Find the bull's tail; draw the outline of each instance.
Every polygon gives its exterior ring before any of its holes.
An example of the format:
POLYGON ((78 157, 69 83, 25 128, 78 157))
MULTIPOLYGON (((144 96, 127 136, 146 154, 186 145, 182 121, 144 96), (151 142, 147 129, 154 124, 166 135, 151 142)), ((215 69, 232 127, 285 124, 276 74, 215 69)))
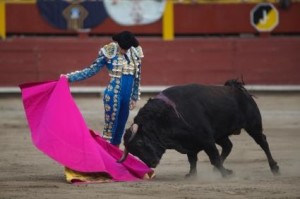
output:
POLYGON ((227 86, 238 89, 239 90, 245 94, 249 96, 253 97, 253 95, 249 93, 247 89, 243 86, 245 86, 244 80, 243 82, 243 78, 240 82, 238 79, 233 79, 231 80, 227 80, 224 85, 227 86))

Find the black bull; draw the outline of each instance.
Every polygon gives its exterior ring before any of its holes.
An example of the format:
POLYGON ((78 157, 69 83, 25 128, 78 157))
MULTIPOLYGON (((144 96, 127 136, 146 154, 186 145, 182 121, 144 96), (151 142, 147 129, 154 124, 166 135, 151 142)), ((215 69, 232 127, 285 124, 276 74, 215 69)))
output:
POLYGON ((139 111, 137 115, 134 119, 134 124, 126 132, 124 136, 124 141, 125 149, 122 157, 119 162, 125 161, 128 152, 138 157, 150 167, 156 167, 160 160, 166 149, 174 149, 183 154, 187 154, 188 160, 190 164, 190 170, 187 177, 196 175, 197 154, 203 150, 209 157, 211 164, 221 172, 222 176, 226 176, 232 173, 232 171, 224 168, 223 163, 226 158, 231 152, 232 146, 229 136, 235 134, 239 134, 243 128, 264 151, 267 157, 271 171, 275 174, 279 174, 279 167, 276 162, 272 157, 266 137, 263 133, 261 114, 255 102, 252 97, 244 87, 244 84, 235 80, 229 80, 222 86, 211 86, 192 84, 188 85, 171 87, 165 90, 157 97, 149 100, 139 111), (222 151, 220 155, 215 144, 221 145, 222 151))

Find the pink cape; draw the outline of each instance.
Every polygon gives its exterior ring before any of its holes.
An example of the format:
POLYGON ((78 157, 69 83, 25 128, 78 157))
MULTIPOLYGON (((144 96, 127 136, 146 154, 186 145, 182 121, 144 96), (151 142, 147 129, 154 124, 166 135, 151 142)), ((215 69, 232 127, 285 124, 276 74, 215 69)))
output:
POLYGON ((104 172, 110 175, 114 181, 131 181, 141 179, 148 173, 153 171, 139 160, 132 156, 128 156, 127 160, 122 164, 115 162, 122 156, 122 151, 107 142, 88 128, 79 110, 74 101, 70 92, 68 82, 63 76, 60 80, 47 82, 22 84, 20 86, 22 93, 22 98, 24 107, 31 132, 32 141, 36 147, 50 157, 66 167, 82 172, 104 172))

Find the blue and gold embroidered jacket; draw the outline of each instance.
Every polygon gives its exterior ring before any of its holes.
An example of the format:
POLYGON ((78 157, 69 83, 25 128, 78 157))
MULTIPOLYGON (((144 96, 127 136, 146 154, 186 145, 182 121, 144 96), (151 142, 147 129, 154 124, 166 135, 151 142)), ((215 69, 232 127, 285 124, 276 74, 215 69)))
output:
MULTIPOLYGON (((109 72, 111 78, 111 82, 114 81, 120 82, 122 75, 134 75, 134 83, 132 92, 131 99, 137 101, 141 95, 139 90, 141 77, 141 59, 144 57, 142 49, 140 46, 136 48, 131 47, 124 56, 119 52, 119 48, 118 43, 112 42, 106 45, 99 50, 98 56, 94 62, 88 67, 80 71, 77 71, 67 74, 70 83, 71 82, 80 81, 88 78, 94 75, 100 71, 105 65, 109 72)), ((111 84, 107 87, 113 90, 112 85, 116 84, 111 84)))

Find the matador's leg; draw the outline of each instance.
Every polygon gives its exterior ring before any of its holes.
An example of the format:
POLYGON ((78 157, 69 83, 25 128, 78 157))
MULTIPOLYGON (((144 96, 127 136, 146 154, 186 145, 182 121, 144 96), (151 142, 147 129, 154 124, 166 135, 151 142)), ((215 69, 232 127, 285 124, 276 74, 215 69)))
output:
POLYGON ((113 134, 113 130, 116 122, 116 115, 118 110, 118 106, 117 99, 115 99, 117 95, 115 95, 111 92, 109 92, 105 91, 104 94, 104 99, 103 99, 105 115, 105 120, 103 132, 103 138, 109 141, 111 140, 113 134))
POLYGON ((121 100, 120 105, 119 111, 116 117, 118 122, 117 122, 115 131, 113 133, 111 141, 111 144, 116 145, 120 145, 122 138, 122 137, 124 133, 125 126, 129 115, 129 101, 127 100, 121 100))

